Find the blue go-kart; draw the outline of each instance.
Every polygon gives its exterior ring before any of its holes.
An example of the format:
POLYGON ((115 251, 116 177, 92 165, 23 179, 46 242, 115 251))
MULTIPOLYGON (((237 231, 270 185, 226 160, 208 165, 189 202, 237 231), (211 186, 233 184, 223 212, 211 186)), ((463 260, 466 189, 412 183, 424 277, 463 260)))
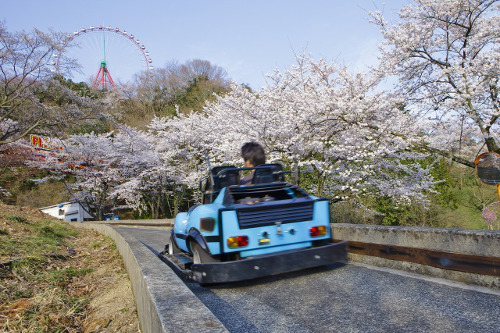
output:
POLYGON ((192 207, 189 211, 180 213, 176 216, 174 226, 162 257, 186 274, 201 284, 208 284, 239 281, 330 264, 347 259, 347 246, 345 241, 333 242, 331 233, 328 200, 310 195, 298 186, 284 181, 285 177, 291 171, 283 171, 281 164, 268 164, 250 168, 238 168, 231 166, 219 166, 210 169, 210 176, 200 180, 200 188, 203 194, 203 204, 192 207), (253 179, 250 185, 239 185, 242 173, 253 171, 253 179))

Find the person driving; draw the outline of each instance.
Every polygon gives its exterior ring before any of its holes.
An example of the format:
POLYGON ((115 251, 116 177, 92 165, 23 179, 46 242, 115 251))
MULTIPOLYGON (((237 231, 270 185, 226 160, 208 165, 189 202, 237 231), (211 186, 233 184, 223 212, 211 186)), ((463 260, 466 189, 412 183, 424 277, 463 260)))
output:
MULTIPOLYGON (((259 143, 252 141, 253 142, 248 142, 243 145, 241 149, 241 155, 244 161, 246 167, 253 167, 261 165, 266 163, 266 157, 264 149, 259 143)), ((247 185, 251 184, 254 174, 253 170, 251 173, 241 179, 240 182, 241 185, 247 185)))

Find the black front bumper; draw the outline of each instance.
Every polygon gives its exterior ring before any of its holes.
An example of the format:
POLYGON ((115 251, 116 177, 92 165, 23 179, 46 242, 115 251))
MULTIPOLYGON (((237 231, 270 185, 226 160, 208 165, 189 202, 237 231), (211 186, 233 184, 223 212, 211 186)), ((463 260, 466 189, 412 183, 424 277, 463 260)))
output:
POLYGON ((332 243, 317 247, 280 252, 236 261, 196 264, 191 264, 189 275, 200 284, 205 284, 231 282, 246 280, 288 272, 326 265, 332 264, 347 259, 347 241, 332 243))

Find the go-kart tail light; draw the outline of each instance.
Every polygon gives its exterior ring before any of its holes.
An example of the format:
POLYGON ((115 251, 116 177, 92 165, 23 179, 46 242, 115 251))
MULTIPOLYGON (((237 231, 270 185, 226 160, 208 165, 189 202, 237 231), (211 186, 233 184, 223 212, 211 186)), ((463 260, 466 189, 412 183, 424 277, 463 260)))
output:
POLYGON ((327 234, 327 227, 325 226, 316 226, 310 228, 310 236, 313 237, 323 236, 327 234))
POLYGON ((215 224, 215 219, 211 218, 201 218, 200 221, 200 230, 202 231, 211 232, 214 230, 215 224))
POLYGON ((248 246, 249 240, 248 236, 236 236, 234 237, 229 237, 227 240, 227 244, 229 248, 245 247, 248 246))

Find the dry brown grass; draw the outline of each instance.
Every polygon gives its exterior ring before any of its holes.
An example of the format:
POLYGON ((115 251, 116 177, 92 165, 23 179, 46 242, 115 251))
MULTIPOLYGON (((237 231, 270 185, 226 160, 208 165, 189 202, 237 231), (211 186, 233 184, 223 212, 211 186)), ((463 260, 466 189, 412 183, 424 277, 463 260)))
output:
POLYGON ((139 332, 139 326, 134 299, 129 279, 120 256, 112 240, 93 231, 78 228, 63 221, 53 219, 33 208, 11 206, 0 203, 0 264, 0 311, 0 331, 17 332, 139 332))

